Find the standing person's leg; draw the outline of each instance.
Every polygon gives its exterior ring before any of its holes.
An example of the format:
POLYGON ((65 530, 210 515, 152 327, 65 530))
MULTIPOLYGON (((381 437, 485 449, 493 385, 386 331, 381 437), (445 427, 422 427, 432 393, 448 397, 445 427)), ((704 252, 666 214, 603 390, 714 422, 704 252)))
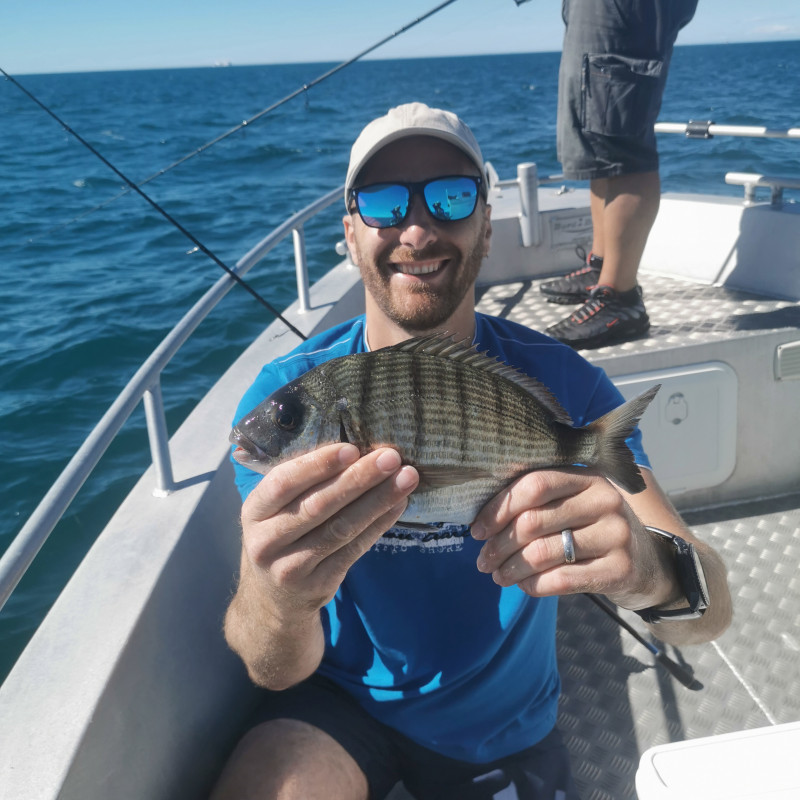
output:
POLYGON ((658 172, 651 171, 591 180, 591 210, 593 225, 593 254, 601 259, 601 269, 595 280, 597 285, 587 288, 588 299, 573 314, 548 328, 546 333, 576 348, 590 348, 635 338, 649 330, 649 320, 637 280, 639 264, 660 203, 660 182, 658 172))
POLYGON ((592 347, 641 335, 650 327, 636 278, 647 239, 657 214, 660 197, 658 157, 653 126, 659 111, 672 50, 678 31, 691 19, 698 0, 564 0, 563 13, 566 29, 559 80, 558 149, 565 175, 574 180, 590 179, 594 245, 586 267, 542 286, 542 293, 552 302, 585 301, 585 306, 547 330, 549 334, 576 347, 592 347))
POLYGON ((590 181, 590 210, 592 222, 592 247, 591 252, 602 261, 605 249, 604 226, 604 218, 608 180, 604 178, 595 178, 590 181))
POLYGON ((618 292, 627 292, 637 285, 637 273, 648 237, 656 218, 660 202, 660 179, 657 171, 651 171, 598 179, 591 182, 591 202, 594 237, 592 251, 603 259, 601 272, 597 284, 614 288, 618 292))

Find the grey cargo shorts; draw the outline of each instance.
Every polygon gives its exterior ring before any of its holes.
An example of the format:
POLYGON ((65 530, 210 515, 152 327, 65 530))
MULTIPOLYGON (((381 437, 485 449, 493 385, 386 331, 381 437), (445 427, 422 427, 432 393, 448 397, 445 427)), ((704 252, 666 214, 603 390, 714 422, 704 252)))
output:
POLYGON ((653 127, 659 113, 674 43, 680 30, 694 15, 698 0, 563 0, 562 14, 566 27, 559 77, 557 137, 558 157, 567 179, 582 180, 658 170, 658 155, 653 127))

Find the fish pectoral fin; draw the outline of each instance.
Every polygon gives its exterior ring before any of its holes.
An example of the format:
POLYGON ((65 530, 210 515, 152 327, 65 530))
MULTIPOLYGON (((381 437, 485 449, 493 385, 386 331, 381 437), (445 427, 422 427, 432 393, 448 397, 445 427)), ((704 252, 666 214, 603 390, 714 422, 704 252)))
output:
POLYGON ((493 474, 483 469, 461 467, 448 465, 444 466, 431 465, 423 466, 415 465, 420 477, 420 483, 415 493, 430 491, 466 483, 471 481, 492 478, 493 474))
POLYGON ((348 408, 346 399, 341 398, 337 403, 335 407, 339 414, 339 441, 343 443, 353 443, 358 441, 357 433, 353 428, 351 415, 348 408))

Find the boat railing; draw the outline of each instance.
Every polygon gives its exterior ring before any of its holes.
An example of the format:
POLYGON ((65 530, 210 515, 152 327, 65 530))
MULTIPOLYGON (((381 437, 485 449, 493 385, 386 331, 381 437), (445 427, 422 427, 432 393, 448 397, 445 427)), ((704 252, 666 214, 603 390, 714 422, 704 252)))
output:
POLYGON ((800 128, 780 129, 772 129, 762 126, 719 125, 710 120, 698 121, 693 120, 686 123, 659 122, 654 125, 655 133, 674 133, 683 134, 688 138, 698 138, 707 139, 716 136, 724 136, 785 139, 800 139, 800 128))
MULTIPOLYGON (((143 402, 155 476, 154 495, 165 496, 173 491, 174 485, 160 377, 164 369, 197 327, 235 285, 235 280, 226 274, 214 284, 170 332, 138 370, 67 465, 0 559, 0 607, 1 609, 32 561, 138 403, 143 402)), ((309 310, 309 279, 305 249, 304 224, 341 197, 344 187, 339 187, 290 217, 265 237, 236 263, 234 271, 241 278, 289 234, 293 236, 299 312, 309 310)), ((541 239, 537 186, 564 182, 563 175, 538 176, 535 163, 518 164, 517 178, 501 181, 492 167, 487 164, 490 187, 504 188, 516 185, 520 191, 522 237, 524 246, 537 245, 541 239)), ((690 138, 711 138, 716 135, 800 140, 800 128, 776 130, 760 126, 717 125, 712 121, 691 121, 687 123, 656 123, 656 133, 678 133, 690 138)), ((767 186, 773 191, 773 203, 780 199, 782 188, 797 188, 797 179, 731 174, 728 182, 745 185, 746 202, 752 202, 756 187, 767 186)))
POLYGON ((745 205, 751 205, 756 202, 756 190, 761 187, 770 189, 771 201, 772 206, 780 206, 783 202, 783 189, 793 189, 800 190, 800 177, 767 176, 751 173, 736 173, 732 172, 725 175, 725 181, 730 185, 739 185, 744 187, 745 205))
MULTIPOLYGON (((236 284, 235 279, 226 274, 219 279, 195 304, 161 342, 129 381, 58 477, 0 559, 0 607, 1 609, 49 536, 124 424, 142 400, 155 475, 154 495, 167 496, 173 491, 174 485, 168 433, 161 389, 161 373, 200 324, 236 284)), ((298 309, 301 313, 309 309, 310 289, 305 247, 304 227, 307 222, 343 196, 342 186, 320 198, 276 227, 237 262, 233 271, 242 278, 278 244, 291 234, 293 239, 298 298, 298 309)))
MULTIPOLYGON (((518 164, 518 173, 516 178, 501 180, 489 164, 489 186, 502 189, 518 186, 520 191, 521 211, 521 233, 524 246, 539 245, 541 238, 538 214, 538 198, 537 187, 562 183, 566 180, 563 174, 538 176, 535 163, 518 164)), ((718 136, 800 140, 800 128, 772 129, 762 126, 719 125, 709 120, 684 123, 661 122, 654 125, 655 133, 668 133, 683 134, 686 138, 708 139, 718 136)), ((771 205, 778 207, 783 203, 783 189, 800 189, 800 177, 766 176, 747 173, 727 173, 724 180, 730 185, 740 185, 744 187, 744 205, 753 205, 756 201, 756 190, 763 187, 771 190, 771 205)))
MULTIPOLYGON (((654 126, 656 133, 671 133, 684 134, 687 138, 708 139, 718 136, 796 140, 800 141, 800 128, 780 129, 772 129, 762 126, 719 125, 709 120, 684 123, 672 123, 666 122, 658 123, 654 126)), ((756 190, 760 187, 769 188, 771 193, 771 205, 778 207, 783 204, 783 189, 800 189, 800 177, 768 176, 746 173, 727 173, 724 180, 730 185, 740 185, 744 187, 744 205, 753 205, 756 201, 756 190)))

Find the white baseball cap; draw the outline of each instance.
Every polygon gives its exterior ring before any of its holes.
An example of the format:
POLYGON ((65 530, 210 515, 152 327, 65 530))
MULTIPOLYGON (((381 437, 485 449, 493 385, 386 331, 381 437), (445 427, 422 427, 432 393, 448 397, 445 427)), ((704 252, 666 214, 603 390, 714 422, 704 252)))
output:
POLYGON ((450 143, 465 153, 478 168, 481 175, 485 174, 482 154, 478 143, 469 127, 452 112, 440 109, 432 108, 420 102, 414 102, 391 108, 385 116, 375 119, 366 126, 353 144, 345 185, 345 203, 360 171, 371 157, 388 144, 408 136, 420 135, 435 137, 450 143))

